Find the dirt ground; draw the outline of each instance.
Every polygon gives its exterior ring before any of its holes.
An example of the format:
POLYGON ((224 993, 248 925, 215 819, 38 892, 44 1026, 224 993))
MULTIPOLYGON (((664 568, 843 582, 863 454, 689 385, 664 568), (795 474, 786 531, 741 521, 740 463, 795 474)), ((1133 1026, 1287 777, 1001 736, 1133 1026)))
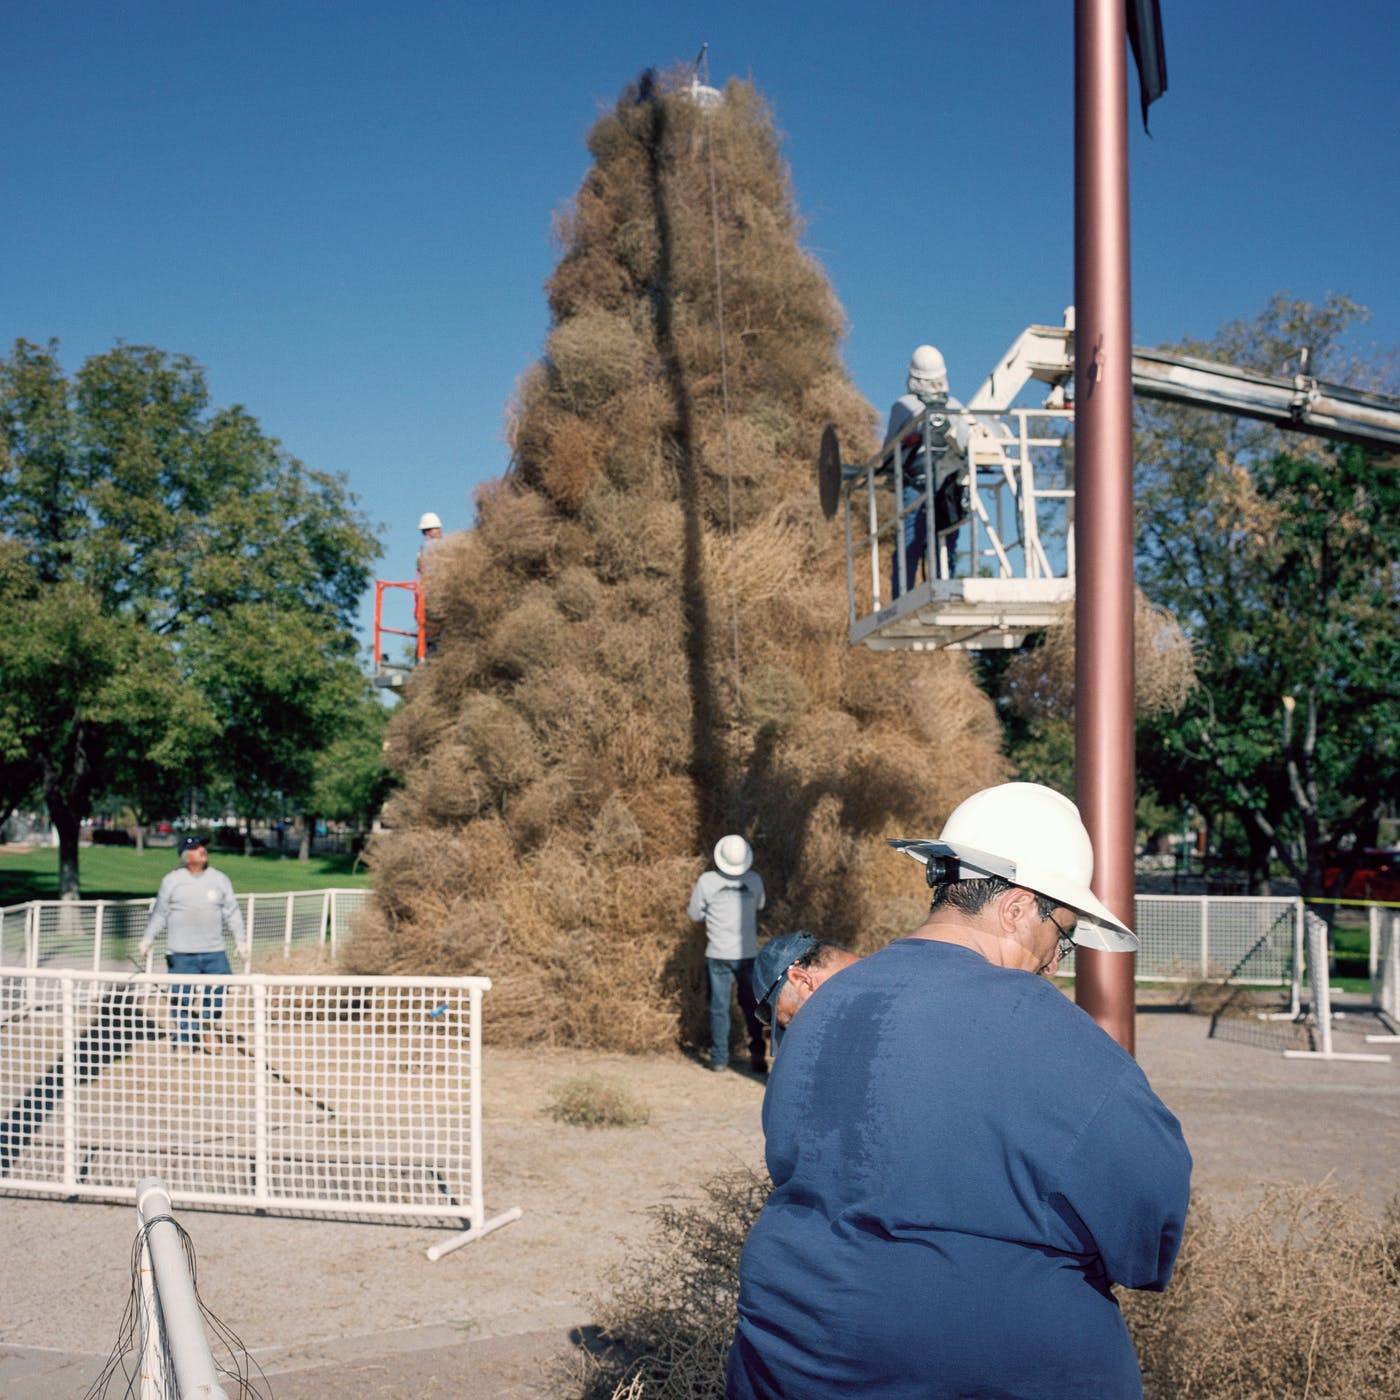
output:
MULTIPOLYGON (((494 1050, 485 1063, 487 1205, 494 1212, 521 1205, 523 1219, 433 1264, 422 1253, 443 1230, 186 1211, 180 1214, 197 1250, 201 1291, 210 1307, 238 1333, 269 1377, 269 1390, 282 1400, 310 1397, 454 1396, 518 1400, 571 1393, 561 1366, 583 1338, 607 1271, 648 1228, 648 1207, 693 1195, 699 1182, 718 1168, 761 1164, 761 1081, 738 1072, 717 1076, 692 1060, 494 1050), (557 1083, 583 1069, 623 1082, 651 1111, 645 1127, 591 1130, 558 1125, 543 1112, 557 1083)), ((1220 1201, 1247 1201, 1265 1182, 1333 1179, 1380 1205, 1400 1188, 1400 1043, 1390 1064, 1284 1060, 1281 1049, 1304 1043, 1295 1027, 1249 1020, 1212 1020, 1146 1005, 1138 1018, 1139 1057, 1161 1096, 1181 1118, 1196 1160, 1196 1187, 1220 1201)), ((0 1396, 79 1397, 96 1376, 114 1338, 128 1289, 133 1210, 125 1207, 7 1198, 0 1201, 0 1396)), ((1370 1018, 1350 1017, 1338 1024, 1337 1049, 1384 1050, 1361 1042, 1370 1018)))

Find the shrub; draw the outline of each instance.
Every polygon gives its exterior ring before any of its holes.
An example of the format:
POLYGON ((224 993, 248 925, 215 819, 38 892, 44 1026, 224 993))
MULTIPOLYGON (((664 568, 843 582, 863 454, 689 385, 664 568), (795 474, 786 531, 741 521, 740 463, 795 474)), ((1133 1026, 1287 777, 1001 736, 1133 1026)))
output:
POLYGON ((598 1302, 595 1315, 611 1345, 601 1353, 583 1357, 583 1400, 635 1397, 642 1400, 722 1400, 724 1362, 734 1328, 738 1289, 738 1260, 745 1239, 768 1194, 768 1180, 749 1170, 718 1175, 702 1186, 702 1202, 660 1206, 653 1213, 654 1229, 645 1247, 627 1259, 613 1277, 610 1295, 598 1302))
POLYGON ((558 1086, 547 1111, 556 1121, 588 1129, 638 1126, 649 1121, 649 1110, 623 1086, 595 1075, 585 1075, 569 1079, 558 1086))

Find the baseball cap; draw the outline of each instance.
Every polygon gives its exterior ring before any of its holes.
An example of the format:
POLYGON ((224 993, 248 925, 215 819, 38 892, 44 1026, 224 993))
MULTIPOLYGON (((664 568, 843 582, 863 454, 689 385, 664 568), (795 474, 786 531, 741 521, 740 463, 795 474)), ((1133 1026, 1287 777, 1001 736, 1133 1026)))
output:
POLYGON ((182 838, 179 844, 179 852, 182 854, 190 850, 203 847, 207 848, 206 838, 198 835, 190 835, 182 838))
POLYGON ((808 931, 799 930, 775 937, 760 949, 755 960, 753 978, 757 1017, 764 1025, 772 1025, 774 1008, 785 983, 789 969, 812 949, 819 940, 808 931))

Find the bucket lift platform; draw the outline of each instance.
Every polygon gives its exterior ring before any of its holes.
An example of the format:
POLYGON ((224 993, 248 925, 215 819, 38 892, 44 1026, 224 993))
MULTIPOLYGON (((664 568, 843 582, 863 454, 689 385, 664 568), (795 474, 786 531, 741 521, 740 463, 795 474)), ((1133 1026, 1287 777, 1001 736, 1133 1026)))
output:
POLYGON ((825 433, 818 471, 823 508, 830 519, 842 507, 846 542, 850 642, 878 649, 1003 649, 1019 647, 1031 633, 1059 623, 1074 595, 1073 493, 1060 443, 1073 420, 1070 409, 1054 407, 1008 411, 925 410, 863 465, 842 467, 834 430, 825 433), (912 555, 896 549, 911 516, 924 515, 924 547, 912 555))
MULTIPOLYGON (((1072 467, 1062 449, 1074 419, 1067 394, 1074 372, 1074 316, 1069 307, 1062 326, 1034 325, 1023 331, 967 405, 927 408, 863 464, 843 465, 834 428, 825 429, 816 467, 822 510, 829 520, 841 510, 845 534, 850 642, 876 649, 999 649, 1019 647, 1030 634, 1061 622, 1074 599, 1075 543, 1072 467), (897 545, 912 515, 924 515, 924 545, 912 558, 897 545), (1041 409, 1011 406, 1033 380, 1050 389, 1041 409)), ((1394 468, 1400 458, 1400 399, 1321 381, 1308 374, 1306 351, 1297 376, 1273 376, 1175 353, 1133 348, 1133 384, 1136 395, 1268 422, 1299 433, 1362 445, 1377 455, 1379 468, 1394 468)))
POLYGON ((393 690, 402 689, 414 666, 422 662, 427 655, 427 631, 423 592, 419 579, 407 581, 376 580, 373 619, 373 652, 374 668, 373 683, 377 687, 393 690), (383 618, 385 599, 390 590, 405 590, 411 597, 413 629, 385 625, 383 618), (391 636, 409 639, 414 644, 412 661, 393 662, 384 647, 386 638, 391 636))

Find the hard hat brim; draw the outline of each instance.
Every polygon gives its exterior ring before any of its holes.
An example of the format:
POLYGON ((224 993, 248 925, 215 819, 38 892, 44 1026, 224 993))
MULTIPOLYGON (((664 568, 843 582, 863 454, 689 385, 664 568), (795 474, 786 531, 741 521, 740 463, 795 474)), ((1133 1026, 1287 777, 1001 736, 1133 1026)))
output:
POLYGON ((954 856, 960 861, 960 879, 976 879, 994 876, 1055 900, 1079 916, 1072 939, 1077 945, 1109 952, 1134 952, 1138 947, 1138 937, 1087 887, 1056 873, 979 850, 964 843, 938 840, 895 840, 888 844, 926 865, 930 856, 954 856))
POLYGON ((752 866, 752 852, 743 862, 737 864, 728 862, 716 855, 715 860, 716 867, 721 873, 731 877, 737 877, 747 873, 752 866))

